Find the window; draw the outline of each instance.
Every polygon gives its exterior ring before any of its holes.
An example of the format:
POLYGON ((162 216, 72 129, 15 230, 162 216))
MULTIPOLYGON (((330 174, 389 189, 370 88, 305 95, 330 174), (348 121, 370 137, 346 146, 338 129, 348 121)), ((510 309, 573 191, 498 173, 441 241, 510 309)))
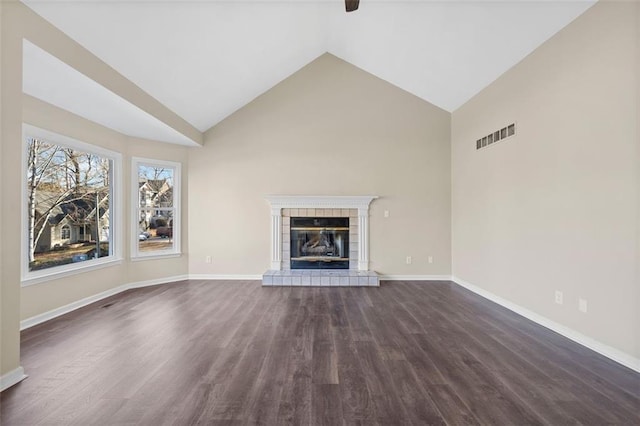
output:
POLYGON ((119 154, 63 136, 25 125, 24 130, 24 142, 25 146, 24 173, 26 181, 23 187, 25 209, 23 213, 24 253, 22 280, 24 284, 30 284, 88 267, 101 265, 118 259, 115 226, 120 225, 114 212, 118 205, 118 196, 115 191, 115 186, 118 181, 121 158, 119 154))
POLYGON ((61 239, 65 240, 70 239, 70 228, 68 225, 64 225, 61 230, 61 239))
POLYGON ((142 258, 154 256, 173 255, 180 254, 180 178, 181 168, 179 163, 138 158, 133 158, 132 163, 132 180, 133 227, 132 256, 142 258))

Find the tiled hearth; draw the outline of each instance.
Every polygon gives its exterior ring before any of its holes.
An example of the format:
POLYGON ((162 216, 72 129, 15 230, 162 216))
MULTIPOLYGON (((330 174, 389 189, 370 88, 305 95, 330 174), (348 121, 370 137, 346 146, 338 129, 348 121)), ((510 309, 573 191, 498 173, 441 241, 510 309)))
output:
POLYGON ((290 286, 379 286, 378 274, 369 270, 368 247, 368 212, 370 203, 377 196, 270 196, 266 198, 271 202, 271 234, 272 238, 271 251, 271 268, 263 276, 263 285, 290 286), (314 269, 310 270, 298 269, 291 270, 290 265, 291 256, 290 225, 290 217, 349 217, 349 269, 314 269))
POLYGON ((343 270, 285 270, 277 271, 271 270, 266 272, 263 276, 263 285, 266 286, 379 286, 379 278, 377 273, 372 271, 362 271, 342 269, 343 270))

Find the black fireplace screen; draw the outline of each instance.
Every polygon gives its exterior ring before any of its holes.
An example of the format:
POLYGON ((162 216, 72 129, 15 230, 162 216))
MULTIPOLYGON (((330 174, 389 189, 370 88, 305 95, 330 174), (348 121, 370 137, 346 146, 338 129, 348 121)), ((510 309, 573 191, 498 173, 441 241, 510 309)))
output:
POLYGON ((318 218, 310 217, 291 217, 290 222, 291 256, 291 269, 349 269, 349 218, 325 217, 318 218))

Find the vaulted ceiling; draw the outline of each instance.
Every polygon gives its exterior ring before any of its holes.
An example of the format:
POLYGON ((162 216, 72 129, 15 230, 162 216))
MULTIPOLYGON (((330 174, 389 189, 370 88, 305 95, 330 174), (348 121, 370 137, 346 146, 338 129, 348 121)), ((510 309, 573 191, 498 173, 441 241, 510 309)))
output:
MULTIPOLYGON (((539 0, 535 1, 429 0, 362 0, 358 11, 346 14, 342 0, 256 0, 248 1, 184 0, 91 1, 22 0, 25 4, 199 130, 205 131, 322 54, 328 52, 448 111, 455 110, 592 5, 595 1, 539 0)), ((70 82, 59 69, 57 77, 47 77, 50 84, 64 88, 70 82)), ((25 69, 25 88, 43 76, 25 69)))

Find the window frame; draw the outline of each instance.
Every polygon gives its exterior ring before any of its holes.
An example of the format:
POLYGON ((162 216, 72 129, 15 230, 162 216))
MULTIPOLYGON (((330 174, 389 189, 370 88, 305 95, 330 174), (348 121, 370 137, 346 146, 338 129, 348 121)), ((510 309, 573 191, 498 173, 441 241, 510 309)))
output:
POLYGON ((181 163, 172 161, 154 159, 139 157, 131 157, 131 164, 131 239, 131 243, 130 256, 132 261, 136 261, 172 257, 178 257, 182 255, 181 248, 181 184, 182 180, 181 163), (158 209, 164 210, 173 209, 173 221, 172 232, 173 246, 171 249, 143 252, 139 250, 139 225, 138 221, 141 208, 139 197, 139 183, 138 172, 139 166, 158 167, 169 168, 173 169, 173 207, 159 207, 158 209))
POLYGON ((71 229, 69 225, 63 225, 61 228, 61 232, 60 239, 63 240, 70 239, 71 237, 71 229), (65 238, 65 234, 66 232, 67 236, 65 238))
POLYGON ((22 135, 21 200, 21 283, 23 287, 110 266, 121 263, 123 258, 122 253, 123 230, 122 211, 122 196, 123 192, 122 181, 122 155, 117 152, 31 125, 24 123, 22 131, 22 135), (27 156, 29 138, 43 139, 49 143, 63 147, 70 148, 97 155, 111 160, 109 192, 110 201, 109 212, 109 232, 111 255, 76 263, 67 264, 34 271, 29 271, 29 237, 27 211, 27 156))

